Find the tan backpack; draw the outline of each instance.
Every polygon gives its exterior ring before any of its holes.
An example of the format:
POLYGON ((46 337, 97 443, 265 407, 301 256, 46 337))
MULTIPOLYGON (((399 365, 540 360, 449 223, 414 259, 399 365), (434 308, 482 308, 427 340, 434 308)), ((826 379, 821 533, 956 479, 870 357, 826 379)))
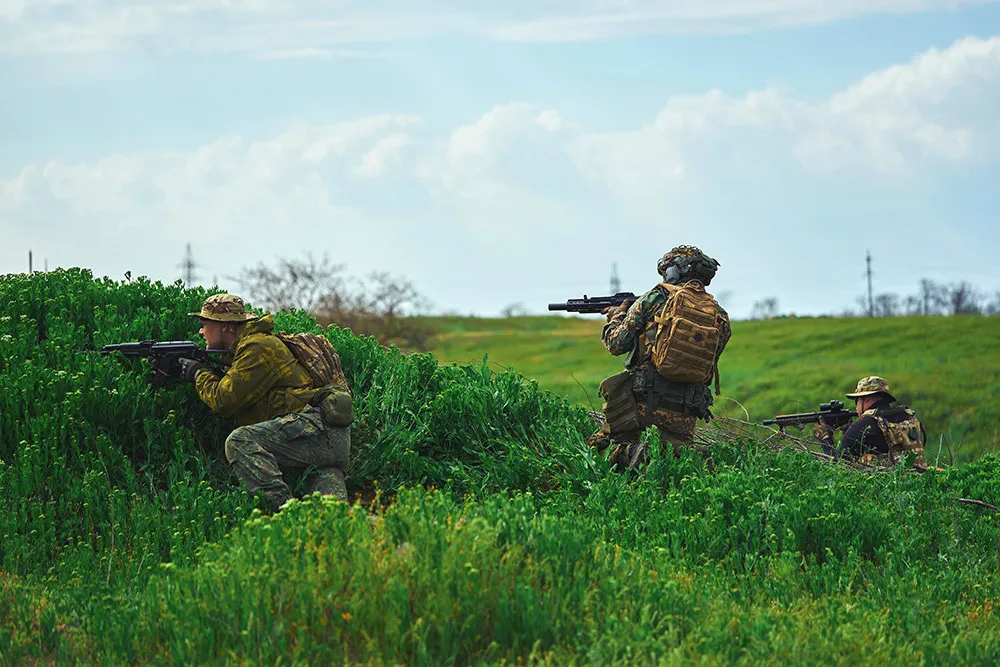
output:
POLYGON ((335 353, 332 345, 326 337, 310 333, 301 333, 295 334, 277 333, 278 337, 290 350, 298 363, 302 365, 309 375, 314 388, 318 389, 332 385, 347 388, 347 381, 341 367, 339 356, 335 353))
POLYGON ((715 393, 719 394, 719 381, 716 357, 720 336, 718 322, 719 306, 699 281, 690 281, 681 286, 664 283, 660 285, 668 295, 668 305, 653 319, 658 326, 651 356, 655 368, 664 379, 674 382, 708 384, 715 378, 715 393))
POLYGON ((901 458, 913 451, 916 455, 914 464, 927 468, 927 464, 924 451, 926 435, 923 426, 912 409, 906 406, 897 406, 881 410, 874 408, 865 412, 861 415, 874 417, 889 447, 888 460, 894 465, 901 458), (890 422, 885 417, 902 413, 907 418, 898 422, 890 422))

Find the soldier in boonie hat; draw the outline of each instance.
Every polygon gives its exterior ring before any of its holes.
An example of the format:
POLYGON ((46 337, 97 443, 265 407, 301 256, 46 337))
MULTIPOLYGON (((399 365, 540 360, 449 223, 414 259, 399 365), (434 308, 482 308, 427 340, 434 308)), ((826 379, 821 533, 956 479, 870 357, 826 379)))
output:
POLYGON ((895 397, 890 393, 888 381, 882 377, 876 376, 867 376, 858 382, 855 392, 846 394, 846 397, 856 399, 867 396, 873 396, 877 394, 884 394, 892 402, 896 401, 895 397))
MULTIPOLYGON (((914 457, 914 465, 926 467, 927 463, 924 455, 925 429, 913 410, 905 405, 893 405, 897 400, 890 391, 888 381, 883 377, 872 375, 861 379, 853 393, 847 393, 846 397, 855 400, 858 419, 845 430, 841 444, 842 455, 866 462, 873 461, 894 465, 905 456, 912 453, 914 457)), ((834 449, 833 428, 821 421, 816 424, 815 435, 825 444, 824 449, 834 449)))
POLYGON ((200 312, 192 312, 187 315, 198 317, 203 320, 207 320, 219 322, 244 322, 256 319, 257 315, 247 312, 243 300, 238 296, 231 294, 226 293, 209 296, 204 302, 200 312))
POLYGON ((200 332, 209 350, 232 350, 231 362, 222 377, 198 359, 180 359, 179 378, 193 384, 200 400, 220 416, 232 419, 236 427, 225 440, 225 456, 249 493, 261 495, 268 512, 278 511, 294 494, 293 488, 304 494, 315 492, 347 499, 345 480, 350 460, 350 424, 353 419, 350 390, 343 373, 325 386, 316 386, 311 374, 285 341, 287 337, 275 332, 274 315, 267 313, 259 315, 247 312, 245 303, 239 296, 226 293, 208 296, 199 312, 188 313, 200 319, 200 332))

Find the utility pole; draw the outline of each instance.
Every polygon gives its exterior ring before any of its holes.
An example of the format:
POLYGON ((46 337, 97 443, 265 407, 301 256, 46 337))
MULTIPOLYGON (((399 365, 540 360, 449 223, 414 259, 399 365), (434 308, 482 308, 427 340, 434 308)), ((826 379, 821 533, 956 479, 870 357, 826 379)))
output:
POLYGON ((184 260, 178 267, 184 270, 183 281, 186 287, 189 287, 193 285, 196 279, 196 275, 194 274, 194 270, 197 266, 193 259, 190 242, 186 247, 186 255, 184 260))
POLYGON ((29 275, 33 273, 33 267, 32 252, 33 251, 29 250, 29 258, 28 256, 29 264, 29 275))
POLYGON ((866 256, 867 270, 868 305, 868 317, 874 317, 874 312, 873 295, 872 284, 871 255, 869 249, 866 256))
POLYGON ((612 268, 610 279, 610 294, 614 295, 621 291, 621 285, 617 269, 617 263, 613 263, 612 268))

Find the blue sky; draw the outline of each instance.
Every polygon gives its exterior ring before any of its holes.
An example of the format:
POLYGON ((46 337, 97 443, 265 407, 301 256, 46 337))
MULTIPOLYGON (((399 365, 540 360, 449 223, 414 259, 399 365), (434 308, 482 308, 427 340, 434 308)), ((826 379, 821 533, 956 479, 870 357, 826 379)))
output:
POLYGON ((988 1, 844 0, 833 10, 817 0, 691 2, 687 0, 537 0, 490 6, 456 0, 358 2, 181 0, 128 4, 107 0, 0 0, 0 272, 24 271, 29 247, 39 266, 89 266, 99 275, 141 274, 172 282, 190 241, 203 281, 238 290, 224 278, 260 261, 325 252, 356 276, 378 269, 408 277, 439 311, 492 315, 515 301, 538 313, 550 301, 606 291, 613 261, 626 288, 639 293, 656 282, 655 259, 674 244, 697 243, 723 264, 714 286, 735 318, 747 315, 756 299, 778 297, 782 312, 839 312, 864 291, 864 253, 872 249, 876 290, 910 293, 923 276, 946 282, 967 279, 988 292, 1000 291, 998 216, 1000 198, 1000 4, 988 1))

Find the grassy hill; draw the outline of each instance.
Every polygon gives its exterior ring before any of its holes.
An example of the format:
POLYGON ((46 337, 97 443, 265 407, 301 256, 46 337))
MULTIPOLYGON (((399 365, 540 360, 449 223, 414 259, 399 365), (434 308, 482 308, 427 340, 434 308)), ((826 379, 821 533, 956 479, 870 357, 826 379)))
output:
MULTIPOLYGON (((844 398, 862 376, 877 374, 887 378, 898 399, 914 408, 926 424, 931 461, 941 449, 941 461, 967 461, 996 448, 1000 435, 1000 317, 963 316, 959 317, 842 318, 792 318, 733 322, 733 337, 721 360, 722 395, 716 398, 715 414, 761 421, 777 413, 816 411, 820 402, 844 398)), ((461 362, 481 362, 484 354, 498 367, 508 367, 538 382, 541 387, 599 411, 602 403, 596 389, 603 378, 620 370, 624 359, 610 356, 599 339, 604 317, 555 317, 479 318, 430 318, 441 331, 432 351, 439 359, 461 362)))
MULTIPOLYGON (((262 516, 226 464, 220 447, 233 426, 206 409, 186 383, 151 391, 145 365, 99 354, 101 345, 124 340, 198 340, 190 313, 207 292, 145 281, 96 281, 86 270, 61 271, 0 277, 0 498, 0 664, 414 664, 995 664, 1000 656, 999 530, 1000 460, 995 455, 920 475, 897 469, 875 475, 819 462, 798 450, 773 451, 746 437, 720 441, 704 456, 686 449, 679 458, 656 455, 642 475, 618 475, 583 442, 593 425, 582 407, 514 373, 479 364, 440 364, 432 354, 408 355, 337 328, 322 331, 305 313, 277 313, 279 330, 324 332, 338 351, 356 400, 349 491, 379 489, 371 509, 315 496, 293 502, 273 517, 262 516)), ((795 377, 793 353, 774 327, 760 336, 776 343, 772 356, 795 377)), ((549 320, 525 320, 522 325, 557 344, 549 320)), ((461 325, 468 331, 496 326, 478 321, 461 325)), ((510 332, 497 338, 523 344, 510 332)))

